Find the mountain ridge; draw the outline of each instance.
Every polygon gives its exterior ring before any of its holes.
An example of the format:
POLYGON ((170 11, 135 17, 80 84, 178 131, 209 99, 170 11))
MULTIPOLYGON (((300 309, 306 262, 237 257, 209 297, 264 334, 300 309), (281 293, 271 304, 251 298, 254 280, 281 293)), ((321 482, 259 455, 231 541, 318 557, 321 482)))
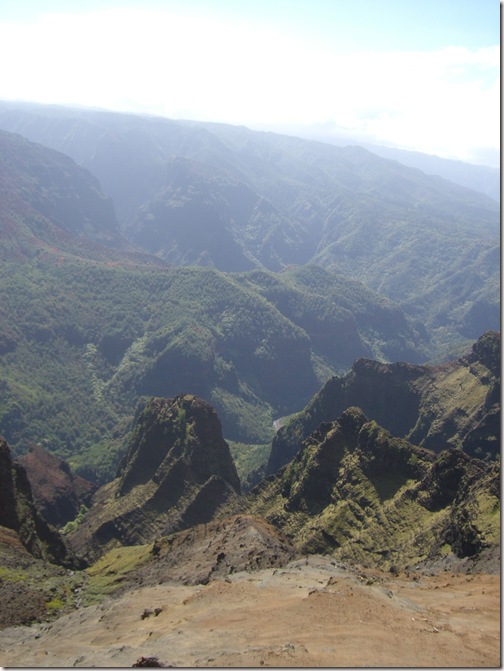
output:
POLYGON ((25 469, 13 459, 9 446, 5 440, 0 435, 0 505, 0 527, 2 531, 2 543, 6 542, 5 528, 16 536, 14 540, 7 533, 7 545, 15 545, 20 542, 32 557, 71 568, 82 568, 83 564, 81 560, 75 556, 55 528, 48 524, 37 510, 34 502, 30 483, 25 469))
POLYGON ((393 436, 374 421, 370 421, 359 408, 349 408, 336 420, 324 423, 303 442, 295 457, 275 475, 269 476, 246 495, 241 511, 262 516, 289 537, 297 549, 307 553, 328 553, 341 560, 384 568, 404 569, 451 551, 459 557, 476 555, 486 547, 493 547, 499 544, 500 464, 476 459, 455 448, 436 454, 393 436))
POLYGON ((117 479, 101 487, 95 494, 89 511, 81 523, 68 537, 77 554, 93 560, 116 545, 139 544, 153 541, 158 537, 211 521, 217 510, 227 501, 240 493, 240 482, 227 444, 222 437, 221 425, 213 408, 193 395, 185 395, 169 399, 152 398, 137 418, 126 455, 117 474, 117 479))
POLYGON ((1 200, 2 227, 0 231, 1 287, 0 365, 3 395, 0 401, 0 428, 16 452, 36 442, 71 463, 84 477, 102 481, 113 474, 123 438, 140 397, 194 392, 216 406, 226 428, 226 437, 239 443, 266 444, 272 435, 274 418, 300 409, 328 376, 346 369, 357 356, 422 360, 429 348, 427 333, 410 321, 398 307, 355 281, 316 267, 291 267, 277 275, 261 269, 244 273, 224 273, 210 267, 178 267, 142 253, 110 249, 89 237, 79 198, 73 196, 61 211, 56 208, 67 185, 72 183, 71 194, 87 193, 87 208, 93 211, 104 204, 108 223, 123 244, 109 203, 91 176, 66 157, 5 132, 0 134, 0 145, 17 154, 15 171, 0 154, 0 167, 9 178, 3 183, 11 197, 1 200), (60 189, 54 194, 49 186, 63 175, 60 189), (38 177, 47 172, 52 182, 38 177))
POLYGON ((347 375, 330 379, 303 411, 281 428, 274 438, 266 473, 274 473, 294 456, 298 446, 320 423, 334 420, 346 407, 357 405, 372 419, 376 420, 395 435, 405 437, 412 443, 439 451, 454 446, 465 447, 476 456, 486 454, 494 458, 500 453, 499 429, 500 405, 500 333, 490 331, 473 344, 472 351, 456 361, 434 367, 401 363, 387 364, 361 359, 356 361, 347 375), (473 431, 477 439, 472 440, 473 431))
POLYGON ((361 147, 342 147, 219 124, 205 124, 115 113, 57 108, 9 106, 0 117, 0 124, 66 151, 97 176, 105 192, 112 197, 120 223, 137 246, 145 239, 148 251, 172 263, 212 265, 222 270, 250 270, 251 264, 277 271, 291 264, 315 263, 365 282, 367 287, 392 299, 435 333, 438 348, 445 349, 447 340, 474 338, 486 330, 499 327, 499 205, 483 195, 375 155, 361 147))
POLYGON ((165 652, 190 639, 185 627, 194 608, 210 626, 209 638, 190 659, 200 664, 324 662, 307 651, 321 632, 308 635, 306 623, 332 622, 326 644, 334 661, 334 621, 343 619, 342 637, 354 641, 348 631, 374 636, 377 621, 391 634, 407 620, 420 649, 434 632, 444 659, 491 660, 486 619, 475 620, 473 587, 498 601, 497 581, 474 583, 447 625, 448 572, 498 571, 500 557, 500 352, 499 313, 499 245, 495 206, 485 197, 375 157, 360 147, 340 148, 223 125, 176 122, 103 112, 49 110, 47 117, 0 104, 0 123, 19 123, 71 151, 79 160, 4 130, 0 131, 0 484, 0 628, 14 626, 0 636, 4 652, 19 647, 24 660, 66 661, 75 666, 103 661, 145 664, 164 635, 165 652), (258 586, 253 610, 268 641, 262 647, 248 637, 247 657, 237 650, 229 629, 242 620, 246 598, 258 586), (398 597, 401 575, 411 598, 421 576, 445 573, 421 606, 398 597), (296 637, 274 651, 270 635, 281 618, 291 620, 279 635, 296 637), (265 625, 264 595, 276 584, 273 625, 265 625), (463 603, 471 606, 470 630, 458 629, 463 603), (224 639, 233 644, 222 657, 209 657, 224 639), (432 598, 444 604, 433 625, 432 598), (40 628, 15 628, 37 621, 40 628))

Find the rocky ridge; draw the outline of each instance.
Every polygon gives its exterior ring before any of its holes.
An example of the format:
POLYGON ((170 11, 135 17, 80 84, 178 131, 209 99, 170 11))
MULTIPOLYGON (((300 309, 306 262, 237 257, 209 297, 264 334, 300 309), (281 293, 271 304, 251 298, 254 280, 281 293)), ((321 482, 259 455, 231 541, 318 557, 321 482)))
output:
MULTIPOLYGON (((188 391, 208 400, 218 410, 227 440, 262 446, 271 440, 273 417, 294 412, 306 403, 329 375, 346 369, 357 356, 424 361, 427 336, 396 306, 357 282, 318 267, 291 268, 280 274, 263 271, 226 274, 210 268, 173 268, 155 257, 131 252, 119 232, 112 205, 93 176, 63 154, 14 134, 0 132, 0 378, 0 431, 18 455, 32 443, 43 444, 49 450, 65 457, 82 476, 102 484, 114 477, 122 441, 140 395, 169 397, 188 391)), ((175 160, 172 179, 191 178, 182 169, 175 160)), ((200 229, 189 234, 188 245, 204 238, 200 229)), ((212 227, 204 219, 198 223, 208 234, 212 227)), ((234 198, 238 207, 241 192, 234 198)))
POLYGON ((397 437, 355 407, 348 408, 335 420, 321 423, 302 444, 294 459, 276 474, 268 477, 243 497, 239 496, 240 485, 214 410, 195 396, 186 395, 168 399, 153 398, 138 416, 128 452, 115 481, 98 489, 89 512, 70 538, 74 549, 92 562, 115 547, 153 543, 158 554, 161 550, 160 538, 239 513, 263 518, 287 538, 297 553, 327 553, 346 561, 400 568, 441 556, 472 557, 498 545, 500 505, 498 462, 472 457, 457 446, 437 453, 397 437))
POLYGON ((74 607, 74 590, 80 579, 74 579, 85 565, 83 561, 76 557, 57 530, 48 524, 36 508, 26 470, 13 459, 8 444, 0 436, 0 628, 31 623, 52 619, 65 609, 74 607))
POLYGON ((388 568, 404 568, 435 556, 450 554, 461 557, 478 555, 486 547, 498 547, 500 536, 500 471, 498 463, 473 458, 457 448, 442 451, 439 455, 393 436, 357 408, 349 408, 335 421, 323 423, 303 443, 295 458, 276 475, 267 478, 247 495, 243 510, 264 517, 289 537, 297 549, 305 553, 327 552, 340 559, 388 568))
POLYGON ((76 552, 88 559, 95 559, 106 550, 118 545, 138 544, 152 542, 155 538, 202 523, 209 522, 220 507, 230 499, 239 496, 240 482, 227 444, 222 437, 221 424, 213 408, 206 402, 192 395, 181 395, 170 399, 153 398, 138 415, 126 456, 116 479, 98 490, 93 498, 90 510, 75 532, 70 535, 70 541, 76 552))
MULTIPOLYGON (((126 575, 119 577, 117 594, 139 586, 155 585, 176 580, 186 585, 207 584, 212 580, 225 577, 243 571, 257 571, 267 568, 283 566, 295 557, 297 553, 290 541, 271 524, 258 516, 238 514, 204 524, 197 525, 156 540, 148 548, 148 553, 144 554, 138 567, 126 575)), ((115 557, 123 550, 119 550, 106 553, 93 567, 92 574, 103 574, 109 567, 114 568, 115 557)))
POLYGON ((37 510, 33 498, 30 483, 25 469, 13 460, 8 445, 4 439, 0 437, 0 526, 5 528, 11 532, 6 534, 6 538, 17 538, 22 545, 32 556, 49 562, 72 567, 82 565, 80 561, 75 558, 57 531, 46 522, 37 510))
POLYGON ((305 409, 279 430, 273 441, 266 474, 274 473, 294 457, 302 441, 323 422, 333 421, 349 406, 358 406, 371 419, 375 420, 394 435, 406 438, 409 442, 438 452, 455 446, 474 456, 483 457, 487 454, 493 459, 500 452, 500 333, 492 331, 480 337, 469 354, 455 361, 437 366, 424 366, 398 362, 389 364, 367 359, 357 359, 347 376, 331 378, 310 402, 305 409))
MULTIPOLYGON (((0 536, 0 549, 4 566, 23 566, 22 575, 10 572, 1 587, 7 607, 0 612, 0 624, 14 624, 54 617, 55 612, 85 603, 100 603, 107 594, 120 594, 147 585, 175 582, 200 586, 239 573, 281 567, 299 555, 327 554, 336 560, 396 572, 425 566, 427 570, 476 570, 495 571, 500 558, 500 472, 498 463, 478 459, 455 447, 437 454, 394 436, 356 407, 347 408, 336 420, 321 423, 302 444, 294 460, 240 498, 240 484, 217 415, 211 406, 193 395, 181 395, 170 399, 152 398, 138 413, 129 446, 115 480, 96 491, 89 511, 67 536, 74 551, 92 566, 70 578, 53 563, 68 564, 66 555, 58 556, 53 549, 65 545, 55 530, 40 544, 32 529, 49 528, 35 509, 24 468, 12 461, 7 446, 3 453, 2 507, 6 514, 0 536), (25 580, 36 573, 44 578, 38 587, 25 580), (34 606, 29 612, 22 606, 27 599, 34 606), (55 591, 59 598, 48 600, 55 591), (45 542, 53 548, 49 554, 45 542)), ((487 340, 468 356, 472 363, 486 361, 488 370, 492 369, 493 356, 487 340)))

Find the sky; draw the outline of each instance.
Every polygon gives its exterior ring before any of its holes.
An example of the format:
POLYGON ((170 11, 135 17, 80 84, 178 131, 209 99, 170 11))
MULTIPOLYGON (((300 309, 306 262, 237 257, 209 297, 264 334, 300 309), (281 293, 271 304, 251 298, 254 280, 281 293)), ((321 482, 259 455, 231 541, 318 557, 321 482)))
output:
POLYGON ((351 143, 366 142, 414 150, 475 163, 500 166, 500 0, 0 0, 0 99, 95 107, 169 117, 245 125, 251 128, 351 143))

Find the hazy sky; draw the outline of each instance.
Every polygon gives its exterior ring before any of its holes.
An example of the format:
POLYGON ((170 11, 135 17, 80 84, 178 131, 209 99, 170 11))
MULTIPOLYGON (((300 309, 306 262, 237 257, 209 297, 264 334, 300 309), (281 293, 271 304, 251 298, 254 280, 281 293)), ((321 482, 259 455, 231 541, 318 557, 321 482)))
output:
POLYGON ((0 98, 92 106, 180 118, 216 121, 300 134, 337 135, 492 165, 500 165, 500 0, 0 0, 0 98))

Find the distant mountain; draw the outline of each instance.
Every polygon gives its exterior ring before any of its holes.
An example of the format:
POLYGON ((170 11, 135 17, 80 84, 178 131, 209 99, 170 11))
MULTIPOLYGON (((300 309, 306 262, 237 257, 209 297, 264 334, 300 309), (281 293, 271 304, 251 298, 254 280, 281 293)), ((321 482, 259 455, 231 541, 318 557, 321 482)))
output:
POLYGON ((500 169, 484 165, 479 165, 458 160, 448 159, 435 155, 362 141, 346 136, 330 135, 305 129, 299 136, 308 139, 338 146, 345 146, 352 144, 363 147, 378 156, 396 161, 404 165, 418 169, 428 175, 434 175, 469 189, 480 192, 490 197, 500 204, 500 169))
POLYGON ((378 156, 360 147, 342 147, 219 124, 188 122, 96 111, 4 103, 0 104, 0 126, 69 154, 98 178, 104 191, 112 198, 122 230, 133 244, 171 263, 206 265, 233 272, 259 268, 277 271, 293 264, 316 264, 362 281, 367 287, 395 301, 430 330, 438 353, 500 325, 500 238, 498 204, 486 196, 378 156))
POLYGON ((11 254, 26 252, 31 256, 30 244, 40 252, 51 246, 58 247, 59 252, 71 248, 75 251, 75 240, 66 234, 80 237, 84 243, 91 241, 117 249, 132 250, 130 246, 121 234, 115 218, 112 201, 101 192, 98 182, 89 172, 79 167, 68 156, 31 142, 18 135, 0 131, 0 178, 1 198, 0 213, 2 225, 1 240, 3 247, 11 245, 11 254), (19 243, 15 250, 15 237, 19 243))
POLYGON ((242 443, 266 445, 272 436, 274 418, 301 409, 328 377, 348 368, 357 356, 423 360, 428 350, 427 336, 395 305, 370 291, 358 282, 318 268, 290 268, 279 274, 261 270, 227 275, 212 268, 169 267, 158 258, 129 250, 117 228, 109 203, 89 174, 63 155, 12 134, 0 135, 0 170, 4 172, 5 197, 0 203, 0 316, 0 429, 15 450, 25 449, 34 442, 57 454, 88 478, 102 480, 113 474, 127 429, 140 396, 173 396, 185 392, 196 393, 216 406, 223 421, 226 438, 242 443), (112 249, 97 242, 95 232, 82 211, 99 211, 104 202, 111 242, 119 249, 112 249), (67 188, 69 192, 67 207, 58 206, 67 188), (13 152, 12 170, 1 152, 3 146, 5 156, 13 152))
POLYGON ((352 147, 341 148, 233 127, 95 112, 0 104, 0 122, 41 141, 40 145, 7 130, 0 131, 0 436, 0 627, 34 622, 99 600, 110 591, 171 579, 206 584, 213 577, 261 567, 279 567, 298 553, 326 553, 343 561, 389 569, 393 574, 423 562, 483 557, 495 564, 500 544, 500 334, 489 327, 499 328, 500 251, 498 207, 484 196, 352 147), (272 440, 269 462, 251 474, 258 483, 244 495, 233 454, 246 477, 264 457, 272 440), (458 351, 473 333, 481 337, 457 360, 430 366, 424 361, 458 351), (65 528, 59 534, 42 516, 65 528), (78 569, 101 557, 84 575, 78 569))
POLYGON ((0 428, 16 451, 37 442, 67 460, 83 476, 104 481, 114 470, 139 397, 195 393, 214 405, 222 419, 226 440, 264 446, 272 439, 274 419, 299 411, 329 377, 346 372, 356 358, 417 363, 446 354, 491 326, 499 328, 500 248, 497 207, 481 195, 378 158, 358 147, 341 148, 234 127, 45 107, 19 109, 6 104, 0 117, 55 142, 97 172, 122 214, 122 226, 152 253, 138 252, 117 225, 112 204, 90 172, 57 151, 2 130, 0 137, 0 169, 4 177, 0 214, 1 293, 0 370, 3 394, 0 400, 0 428), (195 262, 205 267, 181 267, 195 262), (219 264, 234 272, 220 272, 219 264))
POLYGON ((278 432, 274 439, 266 473, 274 473, 294 457, 303 442, 321 423, 333 421, 349 406, 359 406, 371 420, 375 420, 394 435, 406 438, 411 443, 437 452, 450 448, 460 448, 474 456, 495 459, 500 453, 500 333, 489 331, 474 344, 471 352, 458 360, 437 367, 412 365, 404 363, 385 364, 362 359, 356 361, 347 375, 330 379, 308 405, 278 432))
POLYGON ((452 160, 418 152, 365 143, 361 146, 363 146, 373 153, 388 159, 395 160, 405 165, 422 170, 426 174, 439 176, 454 183, 482 193, 490 197, 500 204, 500 169, 487 166, 470 164, 462 161, 452 160))

